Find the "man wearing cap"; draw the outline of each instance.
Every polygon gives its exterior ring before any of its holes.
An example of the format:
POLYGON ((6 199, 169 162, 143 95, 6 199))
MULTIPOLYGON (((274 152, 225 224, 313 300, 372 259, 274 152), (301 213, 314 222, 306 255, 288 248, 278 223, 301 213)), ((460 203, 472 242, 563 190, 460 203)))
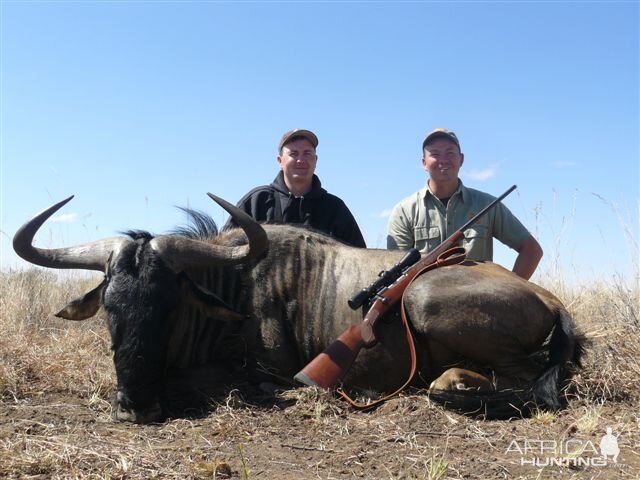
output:
MULTIPOLYGON (((393 209, 388 225, 387 248, 392 249, 409 249, 414 247, 423 252, 431 250, 452 234, 495 198, 486 193, 464 186, 457 174, 465 159, 455 132, 440 128, 429 133, 423 142, 423 166, 429 175, 427 186, 398 203, 393 209)), ((540 245, 516 217, 500 202, 465 232, 462 244, 467 250, 467 259, 490 262, 493 258, 493 237, 518 252, 513 268, 513 272, 528 280, 534 272, 543 254, 540 245)))
MULTIPOLYGON (((255 188, 242 197, 237 206, 243 210, 259 222, 295 224, 300 224, 312 227, 353 246, 367 248, 363 236, 353 216, 343 201, 325 190, 315 172, 318 157, 316 153, 318 138, 312 131, 296 128, 285 133, 279 143, 277 160, 281 170, 271 184, 255 188)), ((237 225, 230 219, 224 229, 237 225)))

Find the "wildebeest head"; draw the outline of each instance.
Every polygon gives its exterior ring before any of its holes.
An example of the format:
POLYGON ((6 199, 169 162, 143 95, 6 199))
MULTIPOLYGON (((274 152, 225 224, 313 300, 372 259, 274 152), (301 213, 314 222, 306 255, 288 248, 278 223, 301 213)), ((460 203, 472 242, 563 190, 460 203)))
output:
POLYGON ((92 317, 102 305, 107 316, 117 378, 117 390, 113 416, 119 420, 147 423, 158 420, 162 413, 159 401, 162 386, 171 314, 183 300, 218 318, 230 320, 240 318, 211 293, 197 286, 184 273, 182 269, 195 266, 213 266, 232 265, 248 261, 260 255, 267 246, 267 236, 261 226, 245 213, 221 199, 210 194, 208 195, 228 211, 247 236, 248 244, 232 246, 218 245, 204 241, 173 235, 153 236, 144 232, 131 232, 128 237, 114 237, 82 245, 58 249, 41 249, 32 246, 33 237, 42 224, 73 197, 69 198, 50 207, 25 224, 14 236, 14 249, 25 260, 45 267, 62 269, 71 268, 104 271, 105 277, 99 286, 66 306, 56 315, 66 319, 81 320, 92 317))

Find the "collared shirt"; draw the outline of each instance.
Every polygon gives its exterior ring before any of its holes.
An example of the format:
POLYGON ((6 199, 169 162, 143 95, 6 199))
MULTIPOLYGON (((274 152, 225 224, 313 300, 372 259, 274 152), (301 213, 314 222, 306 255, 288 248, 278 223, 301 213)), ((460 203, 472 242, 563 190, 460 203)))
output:
MULTIPOLYGON (((489 194, 465 187, 460 180, 458 188, 448 201, 446 206, 433 194, 427 186, 403 200, 394 207, 388 224, 387 248, 406 250, 414 247, 424 253, 436 247, 496 198, 489 194)), ((530 236, 529 232, 503 203, 498 203, 474 224, 464 231, 462 246, 467 249, 467 259, 484 261, 493 259, 493 237, 515 250, 519 250, 525 240, 530 236)))

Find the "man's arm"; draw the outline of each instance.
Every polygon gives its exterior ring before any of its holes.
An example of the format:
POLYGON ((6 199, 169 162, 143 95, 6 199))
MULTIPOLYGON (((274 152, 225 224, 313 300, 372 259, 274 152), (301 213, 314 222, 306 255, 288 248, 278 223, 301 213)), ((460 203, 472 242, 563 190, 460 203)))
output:
POLYGON ((391 214, 388 225, 387 245, 387 249, 392 250, 408 250, 414 247, 415 243, 414 234, 414 229, 412 224, 409 220, 401 205, 396 205, 391 214))
POLYGON ((543 255, 543 251, 540 245, 534 237, 530 235, 523 243, 518 250, 518 255, 515 261, 512 271, 521 277, 527 280, 532 276, 540 261, 543 255))
MULTIPOLYGON (((318 223, 316 228, 352 246, 360 248, 366 248, 366 243, 355 218, 342 199, 332 194, 326 193, 313 203, 313 209, 317 214, 323 212, 331 212, 331 214, 323 220, 317 218, 318 223)), ((313 220, 310 226, 314 226, 313 220)))
POLYGON ((502 202, 495 208, 494 227, 493 235, 504 244, 517 251, 518 255, 513 266, 512 271, 521 277, 528 280, 532 276, 538 265, 543 255, 543 250, 537 241, 524 226, 511 212, 502 202))
POLYGON ((341 239, 347 243, 356 247, 363 248, 367 248, 364 238, 355 218, 350 211, 344 202, 340 200, 343 210, 342 215, 345 221, 345 228, 341 239))

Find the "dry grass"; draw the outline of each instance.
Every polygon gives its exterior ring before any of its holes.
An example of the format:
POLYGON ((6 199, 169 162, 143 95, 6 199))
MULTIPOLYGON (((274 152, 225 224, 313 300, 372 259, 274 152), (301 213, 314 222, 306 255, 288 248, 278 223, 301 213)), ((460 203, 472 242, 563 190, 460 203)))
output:
POLYGON ((72 394, 87 398, 103 396, 114 381, 109 353, 110 344, 104 333, 100 319, 79 323, 72 323, 54 318, 52 314, 72 299, 87 291, 96 281, 91 279, 61 280, 48 272, 33 269, 23 272, 5 273, 0 271, 0 310, 2 317, 0 324, 0 398, 18 400, 32 396, 55 392, 72 394))
POLYGON ((268 406, 254 404, 233 391, 204 417, 172 419, 162 424, 141 426, 112 423, 109 400, 115 381, 106 329, 101 318, 80 322, 66 322, 51 314, 99 282, 94 279, 72 278, 61 280, 47 271, 0 272, 0 478, 146 479, 151 478, 378 478, 401 479, 498 478, 637 478, 640 466, 637 447, 640 442, 640 368, 637 361, 640 350, 639 290, 621 282, 574 289, 564 286, 557 292, 591 340, 584 366, 568 391, 569 408, 557 413, 541 412, 528 419, 512 421, 485 421, 467 418, 432 405, 420 391, 407 391, 371 413, 357 413, 329 393, 310 388, 278 392, 276 402, 268 406), (618 464, 601 467, 535 467, 521 464, 519 456, 505 452, 513 439, 588 439, 597 445, 607 426, 619 435, 621 454, 618 464))

